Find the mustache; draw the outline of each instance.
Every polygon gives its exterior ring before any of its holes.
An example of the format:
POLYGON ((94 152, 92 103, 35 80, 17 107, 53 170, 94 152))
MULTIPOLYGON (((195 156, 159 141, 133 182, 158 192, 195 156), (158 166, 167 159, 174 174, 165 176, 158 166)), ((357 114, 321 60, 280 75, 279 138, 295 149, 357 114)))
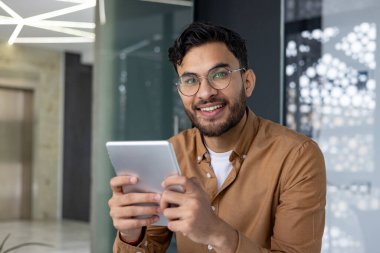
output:
POLYGON ((227 100, 223 98, 219 98, 213 97, 207 100, 201 100, 196 103, 192 105, 192 109, 195 110, 197 110, 199 107, 200 106, 205 104, 219 102, 225 104, 227 104, 227 100))

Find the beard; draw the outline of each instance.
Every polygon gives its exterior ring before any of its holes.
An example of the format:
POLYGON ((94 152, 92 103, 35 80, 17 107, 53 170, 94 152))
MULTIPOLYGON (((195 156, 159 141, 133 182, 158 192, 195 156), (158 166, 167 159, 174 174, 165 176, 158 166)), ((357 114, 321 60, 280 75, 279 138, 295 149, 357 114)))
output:
MULTIPOLYGON (((220 136, 225 133, 238 124, 243 117, 245 113, 246 105, 246 97, 243 86, 238 99, 233 101, 231 107, 230 105, 230 110, 229 114, 227 118, 224 122, 219 123, 215 122, 217 120, 210 120, 208 124, 202 124, 193 112, 185 108, 185 112, 195 127, 198 128, 202 135, 209 137, 215 137, 220 136)), ((216 102, 222 102, 226 108, 229 105, 226 99, 213 97, 208 100, 203 100, 198 103, 192 106, 193 111, 197 110, 197 105, 216 102)))

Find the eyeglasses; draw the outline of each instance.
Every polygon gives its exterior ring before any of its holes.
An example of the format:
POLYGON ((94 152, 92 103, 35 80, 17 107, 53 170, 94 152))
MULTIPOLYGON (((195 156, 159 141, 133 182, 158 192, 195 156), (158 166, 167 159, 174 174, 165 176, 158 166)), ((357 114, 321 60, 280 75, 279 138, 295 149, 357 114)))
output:
POLYGON ((207 78, 208 82, 210 86, 217 90, 221 90, 226 88, 230 85, 231 77, 232 73, 239 71, 246 71, 246 68, 240 68, 233 70, 231 70, 225 67, 219 67, 211 69, 206 76, 199 76, 195 74, 185 74, 180 77, 176 83, 178 89, 183 95, 188 96, 194 96, 198 91, 200 87, 202 77, 203 78, 207 78))

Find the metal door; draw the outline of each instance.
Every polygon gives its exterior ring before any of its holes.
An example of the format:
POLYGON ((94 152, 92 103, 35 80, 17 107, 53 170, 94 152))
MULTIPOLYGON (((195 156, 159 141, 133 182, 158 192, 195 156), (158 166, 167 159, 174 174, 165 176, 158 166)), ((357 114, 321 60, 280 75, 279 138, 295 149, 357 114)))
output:
POLYGON ((28 90, 0 88, 0 220, 30 218, 31 208, 31 180, 32 148, 32 122, 33 92, 28 90))

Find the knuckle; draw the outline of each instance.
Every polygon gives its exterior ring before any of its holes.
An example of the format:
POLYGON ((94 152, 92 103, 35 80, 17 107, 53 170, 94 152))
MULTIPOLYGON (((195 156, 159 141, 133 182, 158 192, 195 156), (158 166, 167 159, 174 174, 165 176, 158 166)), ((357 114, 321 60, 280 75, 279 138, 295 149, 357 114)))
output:
POLYGON ((119 226, 119 222, 115 219, 113 219, 113 226, 117 229, 121 228, 119 226))
POLYGON ((113 198, 112 198, 108 200, 108 206, 111 208, 113 205, 113 198))
POLYGON ((152 218, 147 218, 149 219, 145 219, 142 223, 144 223, 140 225, 144 226, 147 226, 151 224, 152 222, 152 218))
POLYGON ((131 202, 132 202, 132 198, 130 194, 124 194, 123 197, 123 202, 127 203, 127 204, 131 202))
POLYGON ((152 193, 150 194, 149 195, 149 201, 150 201, 154 202, 158 200, 156 199, 157 193, 152 193))
POLYGON ((114 185, 114 178, 112 178, 111 180, 110 178, 109 184, 112 188, 114 185))
POLYGON ((166 199, 168 194, 169 194, 169 191, 168 190, 164 190, 161 195, 161 199, 166 199))
POLYGON ((114 177, 110 179, 110 185, 111 187, 115 187, 118 186, 117 183, 117 177, 114 177))
POLYGON ((180 177, 179 183, 182 184, 186 184, 187 183, 189 179, 185 177, 180 177))

